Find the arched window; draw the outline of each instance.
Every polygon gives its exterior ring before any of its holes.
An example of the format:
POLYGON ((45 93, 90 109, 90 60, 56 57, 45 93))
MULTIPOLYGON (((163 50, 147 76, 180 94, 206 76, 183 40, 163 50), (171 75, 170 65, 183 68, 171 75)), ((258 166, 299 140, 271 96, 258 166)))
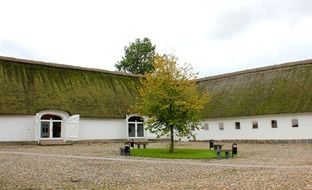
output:
POLYGON ((61 138, 62 136, 62 118, 59 116, 51 114, 45 114, 41 116, 40 121, 40 137, 43 138, 61 138))
POLYGON ((50 114, 46 114, 42 116, 41 119, 42 120, 51 120, 49 119, 56 120, 61 120, 63 119, 59 116, 50 114))
POLYGON ((129 138, 144 137, 144 119, 141 117, 137 116, 133 116, 128 119, 128 136, 129 138))

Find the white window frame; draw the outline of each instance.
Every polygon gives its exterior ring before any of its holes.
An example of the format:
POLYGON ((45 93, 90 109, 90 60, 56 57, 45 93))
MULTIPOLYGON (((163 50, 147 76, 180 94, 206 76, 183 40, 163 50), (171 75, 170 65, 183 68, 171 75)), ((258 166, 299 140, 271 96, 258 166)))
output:
POLYGON ((125 119, 127 119, 127 138, 130 139, 136 139, 145 138, 145 130, 144 121, 145 121, 144 117, 136 115, 131 115, 125 119), (134 124, 135 126, 135 135, 134 137, 130 137, 129 134, 129 124, 134 124), (142 137, 138 137, 137 131, 138 127, 138 124, 142 124, 143 128, 143 135, 142 137), (143 122, 133 121, 135 122, 129 122, 129 119, 132 117, 139 117, 143 119, 143 122))
POLYGON ((278 123, 277 119, 272 119, 271 122, 271 128, 274 129, 278 128, 278 123))
POLYGON ((219 130, 224 131, 224 123, 223 122, 219 122, 218 126, 219 124, 219 130))
POLYGON ((299 120, 297 119, 293 119, 292 118, 291 123, 292 128, 298 128, 299 126, 299 120), (296 124, 295 125, 295 123, 296 123, 296 124))
POLYGON ((65 124, 66 126, 66 122, 69 117, 69 115, 67 112, 55 110, 43 110, 45 111, 41 111, 36 114, 36 123, 37 129, 36 136, 38 140, 38 142, 41 140, 60 140, 65 139, 66 129, 65 124), (53 124, 54 120, 56 122, 61 122, 61 137, 53 138, 52 129, 53 131, 53 124), (42 120, 44 122, 49 122, 49 138, 42 138, 41 135, 41 124, 42 120), (47 119, 41 119, 43 115, 48 115, 46 114, 54 115, 59 117, 63 120, 55 120, 51 119, 45 120, 47 119))
POLYGON ((255 120, 251 122, 252 126, 252 129, 258 129, 259 127, 258 121, 255 121, 255 120), (254 127, 255 126, 257 127, 254 127))
POLYGON ((202 129, 208 131, 209 129, 209 124, 208 123, 204 123, 202 127, 202 129))
POLYGON ((237 122, 234 123, 235 127, 236 130, 240 130, 241 128, 241 123, 237 121, 237 122))
MULTIPOLYGON (((50 140, 55 139, 55 140, 59 139, 63 139, 63 128, 64 130, 63 120, 53 120, 51 117, 49 120, 43 119, 44 120, 40 120, 40 133, 39 138, 42 140, 50 140), (46 137, 41 137, 41 123, 44 122, 49 122, 49 137, 45 138, 46 137), (53 137, 53 123, 56 122, 60 122, 61 124, 61 136, 59 137, 53 137)), ((57 116, 59 115, 54 115, 57 116)))

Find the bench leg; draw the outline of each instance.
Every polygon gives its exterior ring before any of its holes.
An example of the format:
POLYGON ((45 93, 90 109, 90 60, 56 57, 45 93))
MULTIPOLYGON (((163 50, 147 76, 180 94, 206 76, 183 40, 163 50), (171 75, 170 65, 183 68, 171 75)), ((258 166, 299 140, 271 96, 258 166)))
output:
POLYGON ((140 149, 140 144, 137 144, 137 148, 140 149))
POLYGON ((124 155, 124 148, 120 148, 120 155, 124 155))
POLYGON ((143 148, 146 149, 146 144, 145 145, 144 143, 143 148))
POLYGON ((230 152, 229 151, 225 151, 225 155, 226 159, 230 158, 230 152))
POLYGON ((217 153, 217 158, 220 159, 222 158, 222 152, 219 148, 216 153, 217 153))

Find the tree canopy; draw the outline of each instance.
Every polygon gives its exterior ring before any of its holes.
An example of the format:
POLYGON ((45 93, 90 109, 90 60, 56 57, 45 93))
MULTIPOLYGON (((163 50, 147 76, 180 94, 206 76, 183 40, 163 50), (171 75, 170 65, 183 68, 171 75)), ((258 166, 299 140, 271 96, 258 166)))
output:
POLYGON ((193 129, 198 129, 199 121, 199 113, 203 108, 204 104, 208 102, 208 93, 200 93, 197 91, 195 79, 197 74, 192 73, 192 69, 191 66, 186 64, 181 67, 178 67, 176 57, 169 55, 156 55, 154 61, 154 71, 145 75, 146 76, 142 83, 142 87, 139 91, 140 95, 140 103, 138 103, 137 108, 140 114, 144 115, 149 117, 147 124, 149 130, 153 133, 155 133, 159 136, 170 135, 171 140, 170 147, 170 152, 174 152, 174 135, 181 137, 191 137, 193 129))
POLYGON ((117 62, 118 63, 114 66, 120 71, 126 72, 134 74, 143 74, 152 72, 154 68, 153 66, 153 62, 155 54, 155 50, 156 46, 151 43, 150 39, 146 38, 142 39, 144 40, 138 39, 137 39, 127 47, 127 45, 124 49, 124 53, 125 55, 123 56, 121 61, 117 62))

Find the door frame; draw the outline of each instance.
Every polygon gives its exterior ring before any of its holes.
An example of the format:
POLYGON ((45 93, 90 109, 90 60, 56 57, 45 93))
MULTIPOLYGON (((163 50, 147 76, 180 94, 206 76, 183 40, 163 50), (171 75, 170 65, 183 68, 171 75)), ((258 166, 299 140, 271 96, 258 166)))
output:
POLYGON ((63 139, 63 128, 64 130, 63 123, 64 123, 63 120, 53 120, 52 118, 49 120, 40 120, 40 136, 39 136, 41 140, 47 139, 48 140, 56 139, 55 140, 63 139), (61 128, 60 137, 53 137, 53 131, 54 125, 52 124, 57 123, 55 122, 61 123, 61 128), (49 132, 49 137, 42 137, 42 127, 41 123, 44 122, 49 122, 49 128, 48 126, 49 132))
POLYGON ((38 140, 38 144, 40 140, 63 140, 65 139, 66 129, 65 124, 66 126, 66 122, 69 116, 70 115, 66 112, 54 110, 45 110, 37 113, 35 117, 36 117, 35 121, 37 130, 36 131, 36 137, 38 140), (41 137, 41 131, 42 125, 41 127, 41 122, 49 122, 49 137, 41 137), (60 137, 53 137, 53 123, 55 122, 61 122, 61 132, 60 137), (61 120, 53 120, 52 118, 48 119, 41 119, 42 116, 48 114, 57 116, 61 118, 61 120))

